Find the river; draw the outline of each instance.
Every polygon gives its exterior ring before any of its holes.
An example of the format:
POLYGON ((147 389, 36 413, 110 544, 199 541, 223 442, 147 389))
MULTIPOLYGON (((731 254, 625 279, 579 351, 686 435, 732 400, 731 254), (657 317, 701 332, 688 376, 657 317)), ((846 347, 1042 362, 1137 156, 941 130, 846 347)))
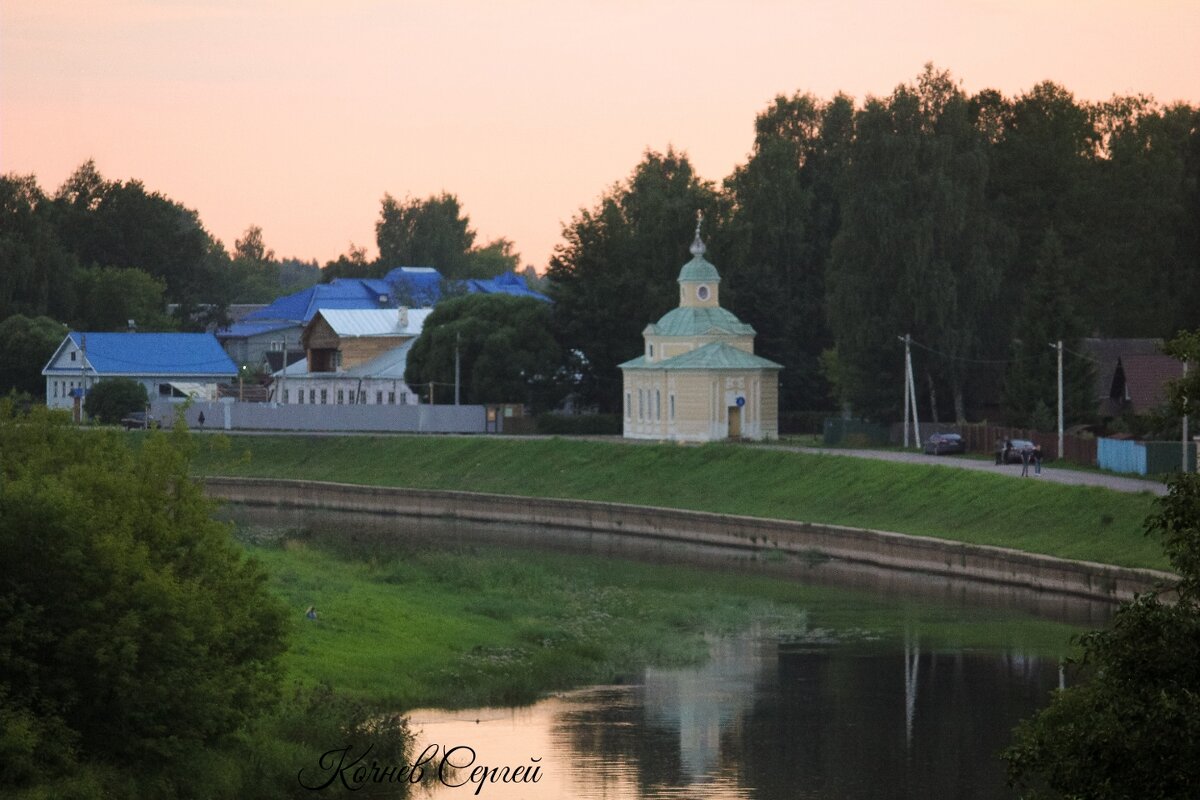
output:
POLYGON ((410 711, 409 718, 418 736, 417 753, 433 745, 464 769, 429 789, 433 797, 552 798, 647 800, 654 798, 1011 798, 998 752, 1008 743, 1012 726, 1048 703, 1051 690, 1074 677, 1059 668, 1067 643, 1047 645, 1033 621, 1050 619, 1080 629, 1104 625, 1113 609, 1107 604, 1026 590, 862 567, 815 558, 779 559, 644 539, 517 526, 402 519, 374 515, 251 509, 239 513, 283 524, 395 531, 397 536, 598 553, 617 558, 694 563, 831 587, 827 599, 812 600, 811 617, 845 619, 849 606, 864 622, 838 630, 811 629, 784 637, 758 629, 710 641, 710 658, 700 666, 676 669, 647 668, 621 686, 595 686, 559 694, 527 707, 410 711), (905 604, 904 623, 885 629, 871 626, 878 610, 905 604), (473 767, 496 767, 496 781, 471 781, 473 767))

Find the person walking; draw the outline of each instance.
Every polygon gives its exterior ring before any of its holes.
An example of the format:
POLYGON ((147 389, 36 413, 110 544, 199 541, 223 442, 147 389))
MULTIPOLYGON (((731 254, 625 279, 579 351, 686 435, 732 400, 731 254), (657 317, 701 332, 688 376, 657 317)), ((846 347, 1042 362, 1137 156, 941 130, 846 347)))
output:
POLYGON ((1043 457, 1043 453, 1040 444, 1035 443, 1032 454, 1035 470, 1035 476, 1041 476, 1041 470, 1043 457))
POLYGON ((1005 439, 1004 446, 1000 463, 1007 465, 1012 449, 1012 444, 1011 439, 1005 439))
POLYGON ((199 414, 198 418, 199 428, 203 429, 205 422, 205 416, 202 410, 199 414))
POLYGON ((1027 477, 1029 473, 1029 467, 1032 455, 1031 449, 1023 446, 1021 453, 1022 468, 1021 475, 1023 477, 1027 477))

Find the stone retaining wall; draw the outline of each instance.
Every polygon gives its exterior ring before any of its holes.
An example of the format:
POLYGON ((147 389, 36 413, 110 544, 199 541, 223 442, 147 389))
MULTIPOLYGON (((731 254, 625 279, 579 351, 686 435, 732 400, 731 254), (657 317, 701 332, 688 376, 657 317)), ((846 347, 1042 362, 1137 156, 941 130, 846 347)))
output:
POLYGON ((1123 600, 1173 577, 1169 573, 1070 560, 1002 548, 859 528, 592 501, 537 498, 465 492, 384 487, 297 480, 213 477, 205 480, 208 495, 234 503, 448 518, 486 522, 505 522, 667 539, 698 544, 805 555, 819 553, 838 559, 894 569, 978 580, 1107 600, 1123 600))

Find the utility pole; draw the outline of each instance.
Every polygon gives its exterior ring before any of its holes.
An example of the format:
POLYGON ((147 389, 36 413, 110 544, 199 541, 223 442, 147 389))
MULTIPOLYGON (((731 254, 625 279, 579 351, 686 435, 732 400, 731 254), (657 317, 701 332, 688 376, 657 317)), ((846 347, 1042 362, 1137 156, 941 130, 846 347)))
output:
POLYGON ((1060 461, 1064 456, 1064 383, 1063 360, 1063 342, 1060 338, 1054 346, 1057 351, 1057 432, 1058 437, 1057 444, 1057 457, 1060 461))
POLYGON ((915 389, 915 379, 911 361, 911 352, 910 348, 911 336, 907 333, 905 337, 906 349, 906 362, 908 382, 914 431, 914 443, 916 447, 920 447, 921 439, 918 410, 915 389))
POLYGON ((909 447, 910 400, 909 387, 909 379, 910 361, 909 357, 910 337, 907 333, 904 337, 896 337, 905 343, 905 370, 903 392, 904 398, 903 445, 904 449, 909 447))
POLYGON ((87 351, 86 340, 86 333, 80 333, 80 340, 81 355, 80 364, 80 374, 79 393, 76 399, 78 403, 78 412, 76 421, 82 425, 84 413, 83 406, 86 394, 85 386, 86 374, 87 351))
POLYGON ((460 350, 459 346, 461 337, 459 332, 456 332, 455 359, 455 399, 454 403, 456 406, 460 404, 460 350))
MULTIPOLYGON (((1189 429, 1189 415, 1186 413, 1188 400, 1186 394, 1184 397, 1184 412, 1182 420, 1182 430, 1181 453, 1182 462, 1181 471, 1185 473, 1189 472, 1188 455, 1189 429)), ((1188 372, 1188 362, 1184 360, 1182 373, 1185 384, 1188 372)))

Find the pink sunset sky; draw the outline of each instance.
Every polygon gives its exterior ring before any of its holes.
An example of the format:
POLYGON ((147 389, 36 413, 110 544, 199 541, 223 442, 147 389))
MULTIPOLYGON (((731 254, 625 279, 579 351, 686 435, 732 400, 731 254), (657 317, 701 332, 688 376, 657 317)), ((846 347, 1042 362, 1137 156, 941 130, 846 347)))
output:
POLYGON ((194 0, 5 0, 0 6, 0 173, 34 174, 49 193, 89 157, 108 179, 134 179, 199 212, 206 227, 229 248, 249 225, 258 224, 276 254, 326 262, 356 244, 375 254, 374 228, 383 194, 422 197, 445 190, 458 195, 482 243, 501 235, 513 239, 525 262, 543 270, 565 222, 634 168, 646 148, 686 150, 702 176, 718 182, 748 156, 754 118, 778 93, 810 92, 824 99, 842 90, 860 101, 914 79, 927 61, 952 72, 968 93, 990 87, 1014 96, 1049 78, 1089 101, 1132 92, 1200 104, 1200 3, 1195 0, 990 0, 666 2, 538 0, 194 0))

